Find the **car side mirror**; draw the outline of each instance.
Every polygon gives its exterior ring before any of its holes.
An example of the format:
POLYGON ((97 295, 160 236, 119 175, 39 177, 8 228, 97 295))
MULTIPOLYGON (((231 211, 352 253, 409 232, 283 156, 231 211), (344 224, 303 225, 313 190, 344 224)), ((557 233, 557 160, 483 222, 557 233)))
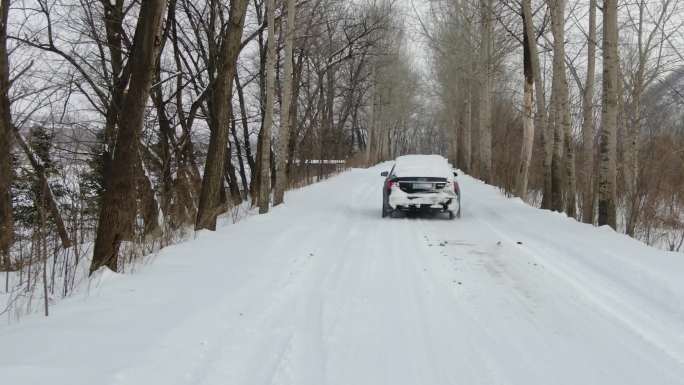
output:
POLYGON ((457 172, 453 172, 454 177, 458 177, 458 173, 457 172))
POLYGON ((388 172, 386 171, 382 171, 380 175, 384 177, 387 177, 388 176, 388 172))

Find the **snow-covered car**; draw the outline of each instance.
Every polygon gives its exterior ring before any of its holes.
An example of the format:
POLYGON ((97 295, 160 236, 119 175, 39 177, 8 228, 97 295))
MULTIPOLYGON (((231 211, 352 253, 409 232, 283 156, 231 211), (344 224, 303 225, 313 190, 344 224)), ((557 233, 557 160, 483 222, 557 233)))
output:
POLYGON ((389 172, 385 171, 380 174, 386 177, 383 186, 383 197, 382 218, 391 215, 397 211, 417 211, 437 213, 441 212, 448 213, 450 219, 460 216, 461 207, 460 200, 460 189, 456 179, 457 174, 452 168, 444 157, 437 155, 405 155, 397 158, 389 172))

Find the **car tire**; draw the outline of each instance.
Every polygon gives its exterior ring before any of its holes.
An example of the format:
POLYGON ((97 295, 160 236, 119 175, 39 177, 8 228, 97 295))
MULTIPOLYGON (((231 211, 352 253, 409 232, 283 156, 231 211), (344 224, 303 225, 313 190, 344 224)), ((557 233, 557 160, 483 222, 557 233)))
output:
POLYGON ((449 219, 452 220, 455 218, 454 212, 450 210, 448 212, 449 215, 449 219))
POLYGON ((392 217, 393 212, 394 210, 390 207, 386 205, 383 204, 382 213, 382 218, 389 217, 387 216, 392 217))

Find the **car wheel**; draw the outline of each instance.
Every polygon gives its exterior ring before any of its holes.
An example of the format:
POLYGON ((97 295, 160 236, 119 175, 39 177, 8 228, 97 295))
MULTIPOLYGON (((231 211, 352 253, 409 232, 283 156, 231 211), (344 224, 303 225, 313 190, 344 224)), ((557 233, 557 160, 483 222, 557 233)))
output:
POLYGON ((450 210, 451 211, 448 211, 450 221, 451 219, 452 221, 455 217, 454 212, 450 210))
POLYGON ((390 216, 388 217, 392 217, 393 211, 394 211, 390 206, 383 204, 382 213, 382 217, 384 218, 390 216))

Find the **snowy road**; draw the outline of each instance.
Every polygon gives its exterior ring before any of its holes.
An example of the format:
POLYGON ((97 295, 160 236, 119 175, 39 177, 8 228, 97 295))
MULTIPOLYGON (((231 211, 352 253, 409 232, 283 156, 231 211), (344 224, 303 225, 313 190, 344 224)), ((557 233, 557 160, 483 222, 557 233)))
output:
POLYGON ((332 179, 288 194, 284 207, 164 250, 154 263, 133 276, 108 276, 100 285, 55 306, 49 321, 35 316, 16 324, 0 326, 0 376, 2 384, 103 385, 172 384, 293 385, 602 384, 684 384, 684 258, 680 255, 658 251, 610 231, 579 224, 560 215, 532 209, 471 178, 459 177, 463 194, 463 219, 451 221, 438 218, 380 219, 382 165, 368 170, 352 170, 332 179))

